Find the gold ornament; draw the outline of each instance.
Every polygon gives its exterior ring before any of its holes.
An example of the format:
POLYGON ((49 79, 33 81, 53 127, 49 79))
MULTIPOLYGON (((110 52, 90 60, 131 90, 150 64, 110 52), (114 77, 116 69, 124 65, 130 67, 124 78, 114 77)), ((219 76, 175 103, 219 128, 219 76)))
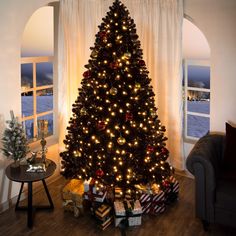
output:
POLYGON ((117 139, 117 143, 120 145, 124 145, 126 142, 125 138, 121 136, 117 139))
POLYGON ((135 89, 139 90, 141 88, 141 84, 139 83, 135 83, 135 89))
POLYGON ((116 95, 118 91, 117 88, 113 87, 109 90, 109 91, 111 95, 115 96, 116 95))
POLYGON ((73 151, 74 157, 76 158, 77 157, 81 157, 81 152, 77 150, 78 151, 73 151))
POLYGON ((83 116, 87 114, 87 112, 85 108, 83 107, 80 112, 81 115, 83 116))
POLYGON ((132 56, 130 52, 126 52, 125 54, 124 52, 124 58, 127 59, 127 60, 131 58, 131 56, 132 56))
POLYGON ((151 117, 154 118, 155 118, 156 114, 156 112, 151 112, 151 117))
POLYGON ((91 56, 95 58, 96 58, 98 54, 96 50, 94 50, 91 52, 91 56))

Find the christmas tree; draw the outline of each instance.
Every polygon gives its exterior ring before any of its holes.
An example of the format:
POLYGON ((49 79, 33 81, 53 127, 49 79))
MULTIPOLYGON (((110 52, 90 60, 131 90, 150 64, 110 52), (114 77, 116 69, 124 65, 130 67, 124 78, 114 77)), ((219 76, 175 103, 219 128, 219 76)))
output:
POLYGON ((62 158, 62 174, 67 178, 89 179, 91 177, 96 179, 99 185, 120 186, 125 192, 134 190, 136 184, 146 184, 157 183, 160 188, 164 188, 173 171, 167 160, 169 153, 164 142, 168 139, 164 136, 165 128, 158 118, 154 100, 155 95, 152 88, 145 63, 136 31, 136 26, 127 9, 120 1, 116 0, 111 7, 99 28, 94 47, 91 48, 91 55, 87 65, 85 65, 86 70, 83 74, 82 86, 79 90, 79 94, 72 108, 73 115, 70 119, 67 134, 64 141, 66 150, 60 154, 62 158))

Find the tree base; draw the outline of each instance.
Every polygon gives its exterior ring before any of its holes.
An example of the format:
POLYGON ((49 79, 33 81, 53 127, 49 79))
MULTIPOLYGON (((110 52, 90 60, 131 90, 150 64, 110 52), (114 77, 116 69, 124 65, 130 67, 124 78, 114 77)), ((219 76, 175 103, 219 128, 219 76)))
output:
POLYGON ((20 165, 19 161, 15 161, 17 162, 13 162, 10 166, 10 169, 12 173, 19 173, 20 171, 20 165))

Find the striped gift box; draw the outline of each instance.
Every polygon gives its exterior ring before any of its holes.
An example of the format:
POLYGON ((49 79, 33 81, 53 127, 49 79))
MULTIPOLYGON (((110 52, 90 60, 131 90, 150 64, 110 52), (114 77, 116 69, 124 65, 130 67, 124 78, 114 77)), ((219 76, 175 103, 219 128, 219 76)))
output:
POLYGON ((169 179, 170 185, 166 190, 165 192, 166 194, 166 204, 170 204, 174 202, 178 199, 179 189, 179 183, 172 175, 169 179))

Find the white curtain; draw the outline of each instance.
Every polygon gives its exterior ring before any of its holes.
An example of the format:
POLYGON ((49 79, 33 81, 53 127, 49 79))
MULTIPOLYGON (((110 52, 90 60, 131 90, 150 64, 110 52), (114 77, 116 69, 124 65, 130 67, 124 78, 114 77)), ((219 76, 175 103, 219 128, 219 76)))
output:
MULTIPOLYGON (((128 9, 132 18, 134 19, 144 55, 144 59, 147 65, 152 81, 154 91, 156 95, 156 103, 158 110, 158 115, 162 123, 167 128, 166 135, 168 137, 167 146, 170 152, 170 161, 173 166, 181 170, 183 169, 183 156, 182 151, 183 147, 182 136, 182 79, 181 75, 182 51, 182 31, 183 9, 183 0, 122 0, 128 9)), ((84 65, 88 63, 90 52, 90 47, 94 45, 95 39, 95 35, 99 30, 97 26, 101 24, 103 18, 114 0, 60 0, 60 7, 59 44, 59 129, 60 148, 64 149, 62 141, 65 137, 68 121, 71 115, 71 108, 78 94, 77 90, 81 82, 83 71, 85 70, 84 65)))

